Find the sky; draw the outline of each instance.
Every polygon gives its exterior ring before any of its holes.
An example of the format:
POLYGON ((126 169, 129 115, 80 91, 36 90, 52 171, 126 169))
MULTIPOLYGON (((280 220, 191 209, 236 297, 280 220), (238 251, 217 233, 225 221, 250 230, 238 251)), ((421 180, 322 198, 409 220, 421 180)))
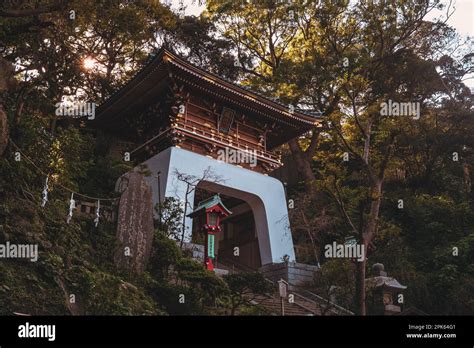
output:
MULTIPOLYGON (((453 0, 453 6, 454 12, 450 18, 447 23, 451 26, 455 28, 461 35, 467 36, 474 37, 474 0, 453 0)), ((443 11, 432 11, 427 17, 428 20, 441 16, 445 19, 446 13, 446 9, 443 11)))

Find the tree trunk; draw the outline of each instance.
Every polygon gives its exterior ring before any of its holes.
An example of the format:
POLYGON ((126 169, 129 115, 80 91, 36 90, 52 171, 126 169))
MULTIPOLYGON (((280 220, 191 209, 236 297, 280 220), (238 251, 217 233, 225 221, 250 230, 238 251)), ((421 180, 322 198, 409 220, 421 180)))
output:
MULTIPOLYGON (((8 61, 0 57, 0 93, 7 91, 15 86, 15 80, 13 79, 14 71, 13 65, 8 61)), ((0 100, 0 157, 2 156, 8 144, 9 131, 7 114, 4 109, 1 98, 0 100)))
POLYGON ((362 234, 360 243, 364 246, 365 255, 363 261, 357 262, 356 271, 356 313, 359 315, 366 315, 366 305, 365 301, 366 297, 365 279, 366 275, 366 263, 369 246, 375 235, 377 228, 382 196, 382 191, 383 179, 378 179, 372 184, 371 193, 371 201, 370 212, 368 217, 368 221, 362 234))
POLYGON ((377 228, 382 196, 382 185, 383 181, 379 179, 372 185, 371 192, 371 203, 370 212, 368 218, 368 222, 365 231, 363 235, 363 242, 367 249, 367 246, 372 240, 376 233, 377 228))
POLYGON ((366 257, 364 260, 360 262, 356 261, 356 282, 355 286, 356 296, 355 302, 356 308, 356 314, 363 316, 367 315, 366 314, 366 305, 365 301, 366 293, 365 285, 366 269, 366 257))
MULTIPOLYGON (((183 249, 184 240, 186 232, 186 223, 187 209, 189 201, 189 199, 188 198, 191 191, 190 190, 190 185, 191 184, 187 183, 187 187, 185 197, 184 207, 183 211, 182 222, 182 230, 180 244, 180 249, 183 249)), ((204 260, 206 260, 206 255, 204 255, 204 260)))
POLYGON ((1 158, 8 144, 9 132, 7 115, 3 108, 2 104, 0 104, 0 158, 1 158))
POLYGON ((308 189, 312 189, 313 183, 316 179, 311 166, 311 160, 308 160, 308 157, 305 153, 300 147, 298 143, 298 139, 294 139, 289 142, 289 146, 294 159, 296 164, 296 168, 298 172, 304 180, 308 189))
POLYGON ((463 163, 463 167, 464 183, 466 191, 468 194, 471 193, 471 177, 470 173, 469 164, 467 163, 463 163))

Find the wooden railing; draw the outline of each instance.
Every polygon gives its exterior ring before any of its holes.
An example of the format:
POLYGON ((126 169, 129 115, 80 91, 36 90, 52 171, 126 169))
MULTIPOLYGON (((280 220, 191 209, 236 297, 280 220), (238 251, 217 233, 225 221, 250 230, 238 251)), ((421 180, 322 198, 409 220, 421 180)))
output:
POLYGON ((263 148, 259 149, 254 146, 256 145, 241 139, 233 140, 228 141, 230 138, 218 133, 214 133, 206 129, 201 125, 197 124, 193 126, 193 122, 188 121, 186 124, 179 122, 176 123, 175 128, 185 133, 199 137, 205 139, 210 142, 214 143, 223 147, 227 147, 235 149, 241 151, 247 151, 256 152, 257 159, 263 160, 269 162, 271 162, 279 166, 281 166, 280 157, 268 151, 263 150, 263 148))

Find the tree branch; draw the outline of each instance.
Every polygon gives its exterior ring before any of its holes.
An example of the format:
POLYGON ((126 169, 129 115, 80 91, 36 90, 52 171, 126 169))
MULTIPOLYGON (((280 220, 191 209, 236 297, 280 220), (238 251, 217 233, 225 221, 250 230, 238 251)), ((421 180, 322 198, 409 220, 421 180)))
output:
POLYGON ((38 15, 40 14, 52 12, 60 10, 64 7, 66 3, 62 1, 56 1, 55 3, 32 9, 19 9, 21 10, 15 9, 0 9, 0 17, 18 18, 38 15))

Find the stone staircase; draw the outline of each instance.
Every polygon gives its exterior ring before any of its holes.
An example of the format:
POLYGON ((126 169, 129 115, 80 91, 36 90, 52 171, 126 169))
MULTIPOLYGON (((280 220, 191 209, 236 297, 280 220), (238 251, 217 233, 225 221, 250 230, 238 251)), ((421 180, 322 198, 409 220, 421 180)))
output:
MULTIPOLYGON (((353 315, 351 311, 336 305, 317 295, 308 291, 290 284, 290 289, 288 293, 289 297, 284 299, 284 307, 285 315, 292 316, 324 316, 353 315)), ((263 296, 257 296, 251 303, 265 307, 268 311, 277 315, 281 315, 281 299, 277 290, 274 293, 263 296)), ((277 285, 273 283, 276 289, 278 289, 277 285)))
MULTIPOLYGON (((272 296, 257 296, 251 303, 255 305, 263 306, 267 311, 273 315, 281 315, 281 298, 277 295, 272 296)), ((293 303, 289 303, 287 299, 284 299, 284 316, 311 316, 318 315, 307 307, 302 306, 302 304, 297 302, 293 303)))
MULTIPOLYGON (((336 305, 323 298, 318 295, 300 287, 290 284, 288 295, 291 295, 284 300, 284 315, 289 316, 319 316, 324 315, 328 316, 337 315, 354 315, 351 311, 336 305)), ((251 304, 262 306, 273 315, 281 315, 281 299, 278 292, 278 285, 273 281, 266 279, 274 288, 274 292, 264 295, 252 296, 251 304)), ((234 262, 231 263, 221 259, 218 265, 219 268, 227 270, 230 274, 234 273, 251 272, 256 272, 256 270, 249 269, 248 267, 239 265, 234 262)))

